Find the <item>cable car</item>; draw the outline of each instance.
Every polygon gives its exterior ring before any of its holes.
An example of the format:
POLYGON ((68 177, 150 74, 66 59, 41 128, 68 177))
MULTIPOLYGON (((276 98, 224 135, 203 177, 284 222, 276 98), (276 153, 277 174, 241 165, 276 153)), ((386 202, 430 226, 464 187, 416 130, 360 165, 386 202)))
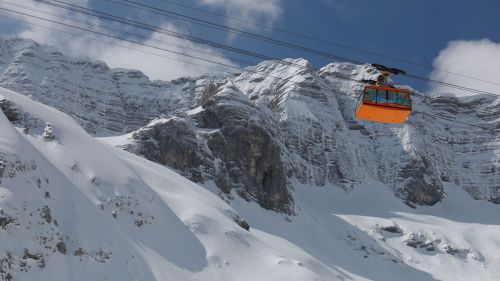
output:
POLYGON ((401 70, 393 68, 388 68, 381 65, 373 64, 371 65, 381 71, 381 74, 377 80, 378 81, 364 81, 375 85, 367 85, 363 91, 355 115, 356 118, 382 123, 396 123, 400 124, 404 123, 412 110, 411 94, 409 90, 405 89, 397 88, 387 83, 388 77, 391 74, 405 74, 405 72, 401 70))

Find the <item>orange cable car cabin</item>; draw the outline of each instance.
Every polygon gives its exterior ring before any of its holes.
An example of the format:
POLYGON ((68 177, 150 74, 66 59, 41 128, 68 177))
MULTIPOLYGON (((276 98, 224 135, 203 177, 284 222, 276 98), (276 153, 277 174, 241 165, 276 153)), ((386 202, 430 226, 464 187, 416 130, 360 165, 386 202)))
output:
POLYGON ((370 85, 371 86, 366 86, 362 94, 362 98, 357 109, 355 114, 356 118, 383 123, 397 123, 401 124, 405 122, 412 109, 411 99, 409 90, 396 88, 388 86, 370 85))

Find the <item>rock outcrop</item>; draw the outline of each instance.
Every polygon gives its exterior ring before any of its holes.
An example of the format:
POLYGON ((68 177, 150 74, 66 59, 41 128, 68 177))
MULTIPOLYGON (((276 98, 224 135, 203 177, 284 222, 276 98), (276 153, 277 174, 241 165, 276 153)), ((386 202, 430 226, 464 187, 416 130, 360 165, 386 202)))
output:
POLYGON ((9 121, 14 122, 19 120, 19 114, 16 108, 9 101, 2 97, 0 97, 0 109, 5 115, 9 121))
POLYGON ((155 120, 150 124, 132 135, 134 143, 122 146, 127 150, 142 155, 150 160, 170 166, 181 171, 183 175, 194 181, 201 182, 208 180, 213 180, 223 193, 229 195, 233 190, 247 200, 256 200, 262 207, 287 213, 293 213, 292 197, 289 193, 287 179, 281 155, 281 149, 270 127, 263 125, 272 121, 258 113, 258 109, 252 104, 247 102, 243 94, 237 92, 236 88, 226 87, 214 96, 207 90, 202 98, 202 109, 187 118, 171 118, 155 120))

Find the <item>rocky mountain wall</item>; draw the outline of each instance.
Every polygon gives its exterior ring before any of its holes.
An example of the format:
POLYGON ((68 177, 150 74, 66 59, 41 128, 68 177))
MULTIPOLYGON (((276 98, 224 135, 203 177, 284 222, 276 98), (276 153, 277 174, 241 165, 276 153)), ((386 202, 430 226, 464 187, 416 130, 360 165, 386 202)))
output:
POLYGON ((377 124, 354 119, 354 110, 363 85, 339 77, 359 80, 373 78, 378 72, 367 65, 332 63, 317 71, 303 59, 289 60, 286 64, 268 61, 228 77, 183 78, 168 82, 150 80, 139 71, 108 68, 104 63, 69 59, 54 49, 22 39, 1 40, 0 86, 12 89, 60 109, 74 117, 90 134, 98 136, 131 134, 116 145, 151 160, 177 169, 185 176, 196 182, 214 181, 222 193, 230 199, 233 190, 245 199, 257 201, 262 207, 290 214, 294 213, 293 200, 294 181, 313 186, 336 185, 348 191, 362 183, 380 181, 392 187, 395 194, 411 206, 436 204, 444 197, 443 183, 451 183, 466 190, 473 198, 500 203, 500 141, 496 132, 449 121, 447 119, 500 129, 500 101, 491 97, 457 98, 446 94, 426 100, 414 95, 414 111, 404 125, 377 124))

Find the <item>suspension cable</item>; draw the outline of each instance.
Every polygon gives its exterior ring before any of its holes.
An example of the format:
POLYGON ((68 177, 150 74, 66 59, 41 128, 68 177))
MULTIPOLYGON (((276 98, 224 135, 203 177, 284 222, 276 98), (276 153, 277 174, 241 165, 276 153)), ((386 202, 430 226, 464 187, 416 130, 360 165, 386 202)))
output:
POLYGON ((423 68, 434 70, 441 72, 450 74, 461 77, 479 81, 495 85, 500 85, 500 82, 495 82, 454 72, 439 68, 426 64, 416 62, 384 54, 371 51, 364 49, 343 44, 329 40, 323 39, 300 33, 266 25, 239 18, 233 17, 223 14, 210 11, 174 1, 168 0, 157 0, 159 1, 183 8, 192 10, 219 17, 228 19, 228 20, 242 23, 254 26, 267 31, 275 31, 284 34, 290 35, 299 38, 307 39, 313 41, 350 50, 375 56, 423 68))
MULTIPOLYGON (((17 11, 0 7, 0 10, 3 10, 23 15, 29 17, 49 22, 84 31, 93 33, 102 36, 147 47, 188 57, 194 59, 216 64, 229 68, 236 69, 272 78, 278 80, 286 81, 299 86, 307 86, 307 83, 291 81, 294 78, 284 78, 275 76, 249 69, 226 64, 219 62, 206 59, 166 49, 155 46, 116 36, 85 28, 80 27, 47 19, 33 15, 17 11)), ((448 121, 470 126, 493 132, 498 130, 487 128, 482 126, 459 121, 449 118, 432 114, 415 111, 414 113, 431 116, 437 118, 441 118, 448 121)), ((336 78, 363 84, 362 82, 354 79, 346 79, 347 77, 341 77, 336 77, 336 78)), ((356 97, 334 90, 336 94, 347 96, 354 99, 356 97)), ((423 95, 417 94, 416 95, 426 98, 431 98, 423 95)))
MULTIPOLYGON (((32 0, 34 1, 84 14, 108 20, 114 21, 144 29, 154 32, 158 32, 162 33, 166 32, 168 36, 173 36, 198 43, 208 45, 216 48, 220 48, 245 55, 257 57, 266 60, 279 60, 269 56, 219 43, 207 40, 177 32, 135 21, 116 16, 80 6, 57 0, 32 0), (62 3, 58 4, 52 2, 62 3)), ((475 89, 459 85, 448 83, 411 74, 403 74, 406 76, 413 79, 417 79, 439 84, 444 86, 474 93, 494 96, 498 96, 497 94, 490 92, 475 89)), ((356 64, 362 64, 362 63, 342 57, 331 55, 333 57, 340 60, 350 62, 356 64)), ((331 56, 327 53, 318 52, 317 55, 331 56)), ((285 62, 286 64, 290 64, 290 62, 285 62)))

